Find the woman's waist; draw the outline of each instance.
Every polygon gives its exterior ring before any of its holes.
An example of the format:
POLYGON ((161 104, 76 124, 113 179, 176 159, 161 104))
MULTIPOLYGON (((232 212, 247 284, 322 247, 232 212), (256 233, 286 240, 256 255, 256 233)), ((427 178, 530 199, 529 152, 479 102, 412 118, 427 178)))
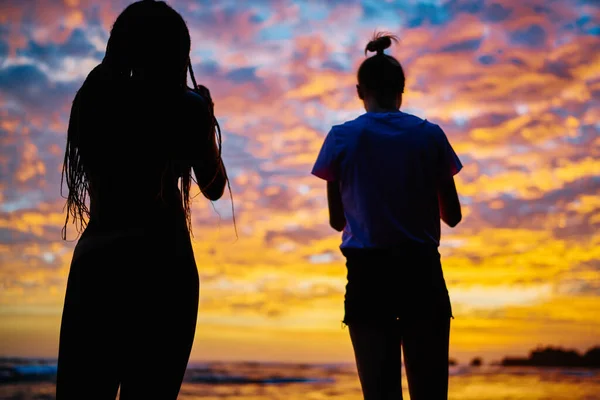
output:
POLYGON ((130 251, 141 251, 156 250, 161 249, 168 252, 172 249, 191 247, 191 240, 185 221, 177 221, 172 219, 169 223, 156 223, 156 220, 136 224, 132 221, 113 223, 108 220, 100 221, 92 217, 78 241, 74 251, 74 259, 90 252, 123 249, 130 251))
POLYGON ((180 236, 177 233, 189 236, 188 226, 182 207, 147 206, 143 205, 134 208, 97 206, 90 209, 90 218, 82 237, 88 240, 99 240, 103 239, 110 240, 122 238, 149 237, 159 238, 180 236))
POLYGON ((185 214, 181 203, 175 202, 164 202, 159 199, 152 201, 141 201, 129 204, 124 204, 124 202, 93 201, 90 205, 90 222, 94 222, 95 225, 109 229, 137 226, 144 227, 150 227, 159 223, 171 223, 175 221, 185 221, 185 214))

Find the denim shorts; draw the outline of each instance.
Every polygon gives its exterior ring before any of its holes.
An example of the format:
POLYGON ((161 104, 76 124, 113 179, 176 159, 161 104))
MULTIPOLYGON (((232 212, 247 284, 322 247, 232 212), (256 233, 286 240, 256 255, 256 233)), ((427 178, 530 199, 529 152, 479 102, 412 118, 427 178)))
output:
POLYGON ((347 282, 344 305, 345 307, 344 324, 349 325, 353 323, 392 324, 398 321, 417 320, 421 317, 434 318, 453 318, 449 295, 443 275, 438 247, 414 243, 408 243, 398 247, 383 249, 341 249, 347 260, 347 282))

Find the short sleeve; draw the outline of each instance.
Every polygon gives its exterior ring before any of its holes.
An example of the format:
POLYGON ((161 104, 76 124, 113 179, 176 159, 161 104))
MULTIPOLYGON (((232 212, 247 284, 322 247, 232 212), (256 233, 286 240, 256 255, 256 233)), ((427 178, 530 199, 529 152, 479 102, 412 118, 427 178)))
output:
POLYGON ((460 172, 463 166, 459 158, 452 147, 444 131, 439 126, 435 126, 439 134, 438 138, 440 142, 439 150, 440 148, 439 158, 438 171, 440 178, 449 178, 454 176, 460 172))
POLYGON ((339 154, 340 152, 338 147, 335 129, 331 129, 325 139, 312 170, 312 174, 326 181, 336 181, 340 179, 339 172, 339 154))

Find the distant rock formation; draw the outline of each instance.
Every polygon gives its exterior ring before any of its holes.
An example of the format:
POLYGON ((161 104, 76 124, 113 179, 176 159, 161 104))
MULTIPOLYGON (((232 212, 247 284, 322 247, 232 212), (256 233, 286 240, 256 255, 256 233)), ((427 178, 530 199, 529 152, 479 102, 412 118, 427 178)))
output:
POLYGON ((482 364, 483 363, 481 358, 477 357, 473 359, 470 364, 471 367, 480 367, 482 364))
POLYGON ((501 365, 509 367, 516 366, 554 367, 587 368, 600 368, 600 346, 589 349, 586 353, 582 355, 574 350, 569 350, 551 346, 544 348, 539 348, 531 351, 528 358, 517 358, 507 357, 502 360, 501 365))

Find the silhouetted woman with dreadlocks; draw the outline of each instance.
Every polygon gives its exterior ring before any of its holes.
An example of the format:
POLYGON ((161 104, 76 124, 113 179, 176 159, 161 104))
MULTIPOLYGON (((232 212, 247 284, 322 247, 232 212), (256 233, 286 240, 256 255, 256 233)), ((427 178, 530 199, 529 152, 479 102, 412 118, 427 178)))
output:
POLYGON ((189 62, 190 34, 182 17, 164 2, 145 0, 129 5, 117 19, 112 29, 103 61, 88 76, 74 99, 69 123, 63 177, 68 189, 66 227, 71 217, 82 234, 75 249, 69 274, 60 335, 56 399, 115 399, 120 385, 121 399, 177 399, 194 338, 198 306, 199 280, 190 239, 190 189, 193 171, 201 191, 210 201, 219 199, 229 181, 221 158, 220 137, 208 89, 196 85, 189 62), (187 67, 192 75, 194 90, 186 86, 187 67))

